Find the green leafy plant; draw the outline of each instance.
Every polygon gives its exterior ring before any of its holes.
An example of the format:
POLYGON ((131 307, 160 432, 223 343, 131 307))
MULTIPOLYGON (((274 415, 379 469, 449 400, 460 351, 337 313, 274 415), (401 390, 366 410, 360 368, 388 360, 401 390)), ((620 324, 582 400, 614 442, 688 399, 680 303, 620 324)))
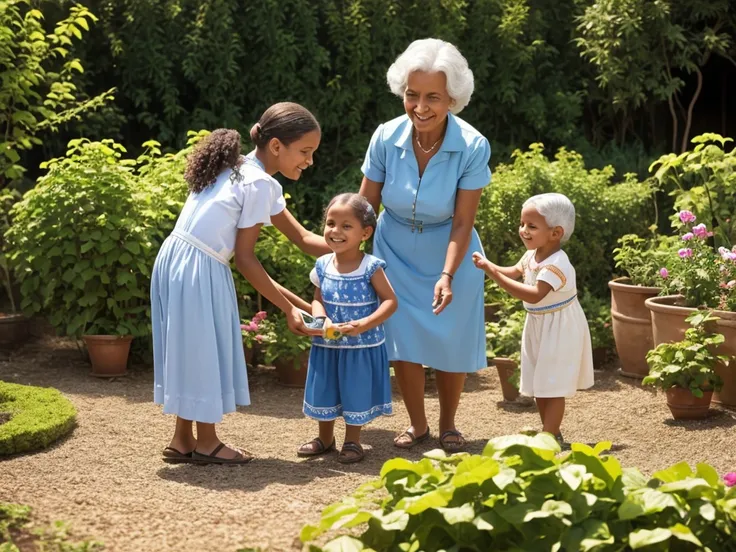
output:
POLYGON ((683 340, 672 343, 663 343, 647 353, 647 362, 650 368, 649 375, 643 378, 642 384, 651 385, 666 391, 672 387, 688 389, 697 397, 702 397, 704 390, 720 390, 724 383, 715 371, 717 363, 727 361, 728 357, 713 353, 717 346, 725 341, 723 334, 712 334, 706 328, 709 323, 719 319, 708 312, 697 311, 688 316, 687 321, 691 326, 686 332, 683 340))
POLYGON ((602 454, 612 445, 608 441, 594 446, 572 443, 572 453, 559 457, 560 448, 552 435, 541 433, 533 436, 513 435, 491 439, 480 456, 464 453, 448 456, 441 450, 430 451, 420 462, 397 457, 384 463, 379 479, 364 484, 350 496, 324 509, 319 524, 302 527, 301 536, 311 552, 381 550, 386 552, 459 550, 610 551, 636 549, 693 549, 728 550, 733 541, 736 518, 736 488, 727 489, 713 467, 699 463, 694 471, 685 463, 679 463, 648 478, 634 468, 623 468, 616 458, 602 454), (311 543, 321 535, 338 531, 353 533, 333 538, 323 547, 311 543))
POLYGON ((592 347, 609 349, 613 347, 614 343, 613 333, 611 323, 611 315, 610 302, 599 298, 588 292, 584 292, 578 295, 580 304, 586 316, 591 336, 592 347))
POLYGON ((14 223, 7 233, 10 261, 21 286, 22 308, 26 313, 46 315, 50 323, 63 335, 101 334, 147 336, 150 332, 149 294, 153 252, 142 201, 137 192, 132 172, 135 161, 121 158, 126 149, 110 140, 95 142, 80 139, 71 141, 66 157, 52 160, 42 165, 49 170, 13 209, 14 223))
POLYGON ((261 345, 264 352, 264 360, 266 364, 272 364, 276 361, 292 361, 295 369, 299 368, 302 356, 310 350, 312 340, 308 337, 295 335, 289 329, 284 315, 279 313, 276 317, 272 328, 262 335, 261 345))
POLYGON ((498 321, 487 322, 485 326, 487 342, 489 348, 486 353, 488 358, 507 358, 515 362, 515 368, 508 381, 518 390, 520 386, 520 374, 521 340, 526 316, 526 312, 520 308, 517 300, 509 301, 507 297, 498 312, 498 321))
POLYGON ((84 70, 79 58, 69 56, 74 40, 81 40, 83 31, 89 31, 90 23, 98 20, 85 6, 75 4, 70 7, 68 16, 58 22, 51 34, 45 31, 40 1, 24 0, 0 0, 0 57, 3 61, 0 75, 0 187, 21 178, 26 169, 20 164, 22 152, 42 143, 39 134, 47 130, 55 131, 63 124, 80 119, 84 113, 97 108, 112 100, 113 88, 88 100, 80 100, 74 78, 75 72, 80 75, 84 70))
POLYGON ((736 246, 731 249, 722 246, 717 249, 709 242, 713 235, 703 223, 695 225, 696 217, 692 212, 686 210, 678 212, 676 226, 681 230, 680 244, 681 248, 675 253, 671 253, 671 261, 660 270, 660 281, 664 294, 678 293, 684 296, 686 306, 697 308, 713 308, 730 311, 736 311, 736 246))
POLYGON ((7 296, 9 305, 12 313, 17 313, 19 309, 16 303, 16 298, 15 281, 12 270, 8 262, 6 251, 6 244, 4 236, 11 225, 11 217, 10 213, 13 206, 19 201, 21 197, 20 193, 15 189, 5 188, 0 191, 0 277, 4 289, 7 296))
POLYGON ((660 284, 660 274, 661 268, 666 267, 671 260, 672 253, 677 250, 678 237, 674 236, 663 236, 654 233, 647 238, 642 238, 634 234, 627 234, 617 239, 618 247, 613 250, 615 265, 622 273, 630 279, 630 284, 638 286, 655 287, 660 284))

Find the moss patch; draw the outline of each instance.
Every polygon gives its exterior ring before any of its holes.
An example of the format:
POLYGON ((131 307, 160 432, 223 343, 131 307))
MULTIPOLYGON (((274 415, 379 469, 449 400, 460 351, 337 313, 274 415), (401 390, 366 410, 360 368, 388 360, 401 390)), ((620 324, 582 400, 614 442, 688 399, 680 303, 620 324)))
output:
POLYGON ((57 390, 9 383, 0 381, 0 456, 27 452, 45 448, 70 432, 74 428, 76 417, 76 410, 72 403, 57 390))

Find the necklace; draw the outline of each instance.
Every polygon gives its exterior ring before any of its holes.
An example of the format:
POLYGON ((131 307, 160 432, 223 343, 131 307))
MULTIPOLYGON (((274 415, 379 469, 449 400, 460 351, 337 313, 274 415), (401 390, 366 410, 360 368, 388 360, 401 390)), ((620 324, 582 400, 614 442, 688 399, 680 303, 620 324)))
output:
POLYGON ((425 149, 422 145, 419 140, 418 135, 416 135, 415 138, 417 144, 422 151, 426 154, 430 153, 437 145, 442 139, 442 136, 439 138, 437 140, 429 149, 425 149))

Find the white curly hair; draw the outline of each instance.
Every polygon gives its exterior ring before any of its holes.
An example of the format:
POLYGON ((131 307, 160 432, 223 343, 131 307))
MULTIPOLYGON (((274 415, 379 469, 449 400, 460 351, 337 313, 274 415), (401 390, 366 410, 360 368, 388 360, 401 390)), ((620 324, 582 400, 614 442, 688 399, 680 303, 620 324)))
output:
POLYGON ((566 242, 574 232, 576 216, 575 207, 568 197, 562 194, 556 193, 544 193, 532 197, 528 199, 523 203, 522 208, 529 207, 534 207, 541 216, 543 216, 548 226, 552 228, 558 226, 563 229, 563 235, 561 242, 566 242))
POLYGON ((428 38, 414 41, 408 47, 395 61, 389 68, 387 74, 387 81, 392 92, 402 98, 406 89, 409 74, 415 71, 430 72, 444 72, 447 82, 447 92, 454 102, 449 109, 454 114, 460 113, 468 104, 474 90, 474 79, 473 74, 465 58, 453 44, 439 39, 428 38))

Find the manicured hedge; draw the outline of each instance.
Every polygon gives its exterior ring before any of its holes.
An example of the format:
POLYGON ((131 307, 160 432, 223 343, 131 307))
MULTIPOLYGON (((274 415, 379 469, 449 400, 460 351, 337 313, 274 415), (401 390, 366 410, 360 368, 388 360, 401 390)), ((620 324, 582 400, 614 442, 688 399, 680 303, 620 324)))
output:
POLYGON ((57 390, 9 383, 0 381, 0 413, 10 413, 10 421, 0 424, 0 456, 33 451, 45 448, 72 431, 76 421, 76 410, 72 403, 57 390))

